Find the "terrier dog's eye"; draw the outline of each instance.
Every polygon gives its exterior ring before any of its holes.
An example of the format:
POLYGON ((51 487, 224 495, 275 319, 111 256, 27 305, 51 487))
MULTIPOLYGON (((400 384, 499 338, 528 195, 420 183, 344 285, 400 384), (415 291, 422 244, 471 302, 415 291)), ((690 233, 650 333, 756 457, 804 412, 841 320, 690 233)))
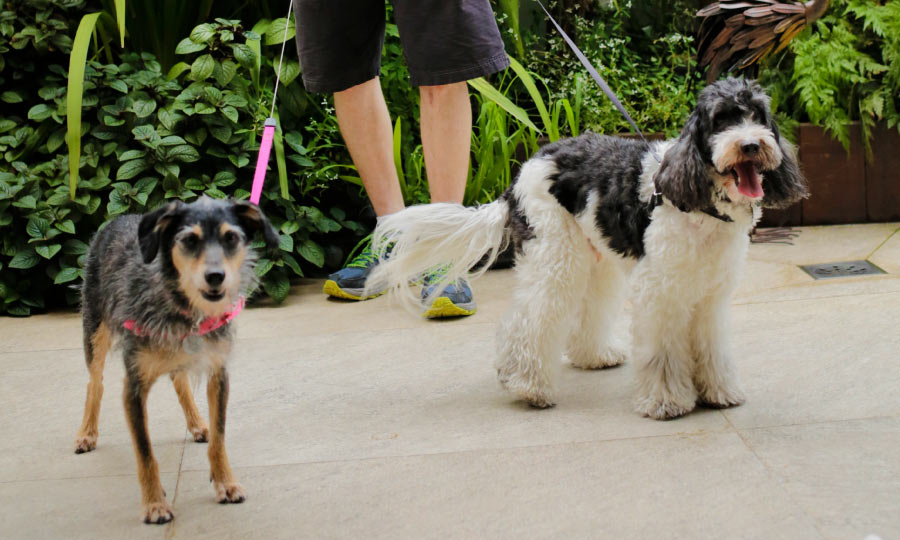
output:
POLYGON ((238 244, 239 238, 238 234, 233 231, 226 231, 223 235, 221 241, 224 247, 229 248, 234 248, 238 244))
POLYGON ((200 241, 199 237, 195 234, 191 233, 184 236, 181 240, 181 244, 186 250, 190 251, 196 249, 200 241))

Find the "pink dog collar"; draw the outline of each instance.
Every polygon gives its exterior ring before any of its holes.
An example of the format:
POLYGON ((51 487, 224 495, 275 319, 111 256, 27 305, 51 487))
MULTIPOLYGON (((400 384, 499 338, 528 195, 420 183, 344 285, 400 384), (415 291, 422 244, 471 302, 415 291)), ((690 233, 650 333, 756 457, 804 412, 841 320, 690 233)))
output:
MULTIPOLYGON (((242 295, 235 304, 228 310, 219 316, 205 318, 197 325, 193 331, 180 337, 183 340, 191 336, 202 336, 216 330, 229 323, 242 311, 245 306, 246 300, 242 295)), ((148 337, 152 333, 137 325, 135 319, 129 319, 123 322, 123 327, 140 337, 148 337)))

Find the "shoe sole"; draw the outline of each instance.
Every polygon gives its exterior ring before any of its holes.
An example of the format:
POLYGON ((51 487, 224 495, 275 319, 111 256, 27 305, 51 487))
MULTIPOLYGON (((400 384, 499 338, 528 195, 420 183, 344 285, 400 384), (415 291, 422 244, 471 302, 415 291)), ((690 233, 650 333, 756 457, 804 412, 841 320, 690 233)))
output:
POLYGON ((440 318, 445 318, 469 316, 473 315, 477 310, 474 302, 462 304, 454 304, 448 297, 438 297, 432 304, 430 308, 423 313, 423 317, 431 319, 440 318))
POLYGON ((327 280, 323 287, 323 291, 326 295, 337 298, 356 301, 362 301, 375 298, 384 294, 384 292, 380 292, 376 294, 365 297, 362 297, 363 289, 343 289, 333 280, 327 280))

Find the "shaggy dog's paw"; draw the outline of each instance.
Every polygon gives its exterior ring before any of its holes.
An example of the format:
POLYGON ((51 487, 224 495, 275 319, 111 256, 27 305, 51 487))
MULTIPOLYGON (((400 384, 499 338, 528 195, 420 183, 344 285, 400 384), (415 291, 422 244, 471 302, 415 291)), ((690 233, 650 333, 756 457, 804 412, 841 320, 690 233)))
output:
POLYGON ((680 402, 671 399, 667 400, 648 396, 638 400, 635 407, 636 412, 648 417, 658 420, 667 420, 676 418, 684 415, 692 411, 695 407, 695 400, 680 402))
POLYGON ((189 428, 195 442, 200 443, 204 443, 208 441, 209 433, 207 425, 201 425, 189 428))
POLYGON ((570 353, 570 360, 572 365, 577 368, 588 370, 603 369, 618 366, 624 363, 626 358, 626 351, 616 348, 610 348, 599 354, 589 356, 570 353))
POLYGON ((143 506, 143 522, 147 524, 163 524, 172 520, 174 516, 170 506, 165 500, 149 502, 143 506))
POLYGON ((240 503, 244 502, 246 498, 246 494, 243 487, 237 482, 225 483, 215 482, 216 497, 216 501, 221 504, 234 503, 240 503))
POLYGON ((92 451, 96 448, 97 440, 97 434, 91 435, 80 435, 76 438, 75 443, 74 450, 76 454, 80 454, 92 451))
POLYGON ((542 409, 551 407, 555 405, 549 390, 534 382, 529 380, 518 373, 509 373, 498 368, 498 380, 503 387, 520 399, 526 402, 533 407, 542 409))
POLYGON ((719 388, 715 389, 710 389, 702 392, 699 399, 701 404, 706 407, 720 409, 737 406, 743 404, 746 400, 744 392, 738 388, 719 388))

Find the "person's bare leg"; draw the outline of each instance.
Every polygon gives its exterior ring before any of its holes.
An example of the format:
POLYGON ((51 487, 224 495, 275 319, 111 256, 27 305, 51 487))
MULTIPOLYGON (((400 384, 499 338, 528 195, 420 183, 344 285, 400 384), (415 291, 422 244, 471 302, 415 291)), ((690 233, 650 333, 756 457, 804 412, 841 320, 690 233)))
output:
POLYGON ((378 77, 366 82, 334 94, 335 110, 341 133, 349 150, 354 163, 357 168, 375 212, 379 216, 390 214, 403 209, 404 205, 393 159, 393 137, 392 126, 378 77))
POLYGON ((471 139, 472 119, 472 111, 467 86, 465 82, 446 85, 420 87, 421 107, 421 131, 426 168, 432 202, 447 202, 462 203, 467 179, 471 139))

